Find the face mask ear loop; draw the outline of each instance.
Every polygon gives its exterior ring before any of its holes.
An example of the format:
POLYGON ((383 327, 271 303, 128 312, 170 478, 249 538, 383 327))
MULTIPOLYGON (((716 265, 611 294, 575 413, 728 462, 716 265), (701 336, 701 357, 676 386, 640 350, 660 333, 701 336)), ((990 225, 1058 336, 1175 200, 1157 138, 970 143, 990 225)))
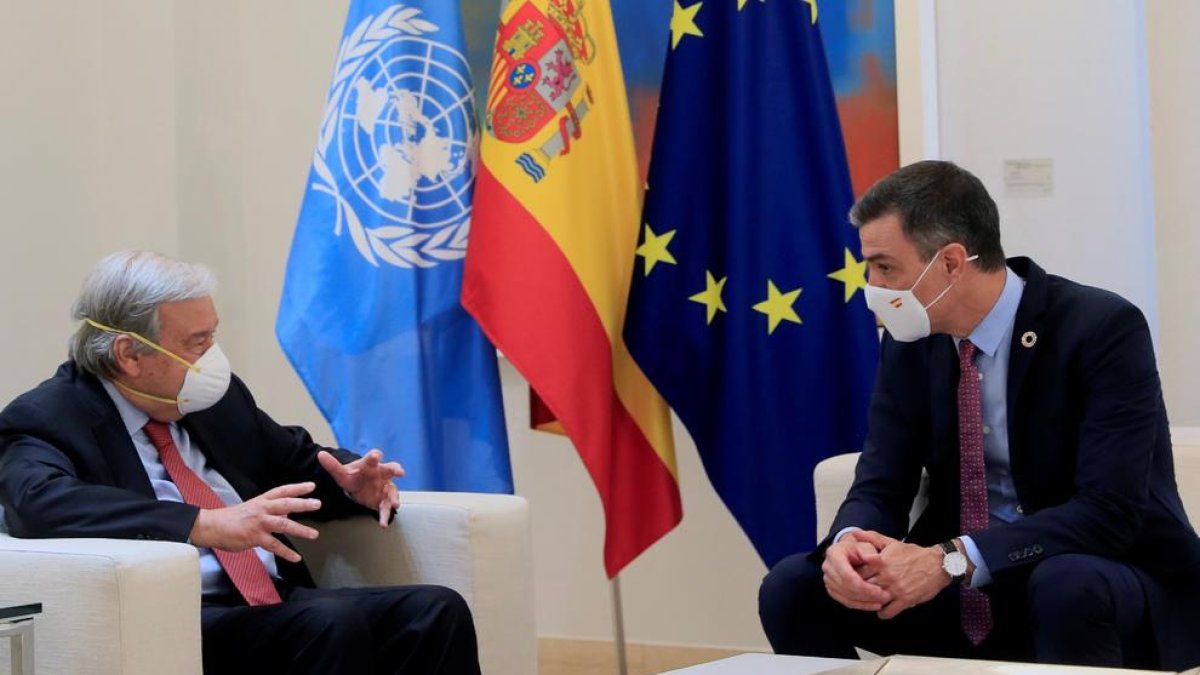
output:
MULTIPOLYGON (((924 306, 924 309, 928 310, 944 297, 950 290, 954 285, 954 283, 951 283, 932 301, 927 305, 924 306)), ((978 259, 979 255, 974 255, 967 258, 965 262, 970 262, 978 259)), ((925 275, 922 273, 922 277, 925 275)), ((915 283, 914 286, 915 289, 915 283)))
POLYGON ((916 287, 921 281, 931 268, 940 253, 940 249, 931 260, 927 264, 912 286, 910 287, 909 292, 914 291, 916 287))
POLYGON ((95 328, 110 333, 127 335, 137 340, 176 361, 190 370, 200 372, 200 368, 139 334, 135 332, 116 329, 105 325, 85 317, 84 321, 95 328))

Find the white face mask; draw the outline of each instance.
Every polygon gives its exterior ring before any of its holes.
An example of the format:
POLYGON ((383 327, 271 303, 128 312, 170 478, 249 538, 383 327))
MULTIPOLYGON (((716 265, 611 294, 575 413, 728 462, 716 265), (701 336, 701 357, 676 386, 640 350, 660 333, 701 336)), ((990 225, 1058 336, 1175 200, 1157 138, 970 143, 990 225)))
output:
MULTIPOLYGON (((943 298, 955 284, 950 284, 927 305, 923 306, 912 292, 931 268, 940 255, 940 250, 929 262, 911 288, 906 290, 894 290, 871 285, 866 286, 865 297, 867 307, 878 316, 891 336, 898 342, 911 342, 928 336, 931 332, 931 325, 927 310, 943 298)), ((968 262, 978 259, 978 254, 967 258, 968 262)))
POLYGON ((188 369, 179 392, 174 399, 161 397, 138 391, 118 382, 113 383, 134 395, 158 402, 176 406, 182 415, 204 410, 216 404, 227 392, 231 379, 231 364, 217 343, 213 343, 196 362, 192 363, 137 333, 112 328, 86 318, 87 323, 98 329, 108 332, 127 335, 145 344, 180 363, 188 369))
POLYGON ((184 415, 210 408, 223 398, 227 391, 231 380, 231 364, 218 344, 214 342, 204 354, 195 363, 190 366, 177 397, 177 405, 180 413, 184 415))

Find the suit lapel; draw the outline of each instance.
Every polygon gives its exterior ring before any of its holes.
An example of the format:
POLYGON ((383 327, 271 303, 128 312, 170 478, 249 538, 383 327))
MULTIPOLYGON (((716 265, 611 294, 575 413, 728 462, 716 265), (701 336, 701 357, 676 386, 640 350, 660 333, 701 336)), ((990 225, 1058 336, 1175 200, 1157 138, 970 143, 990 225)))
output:
POLYGON ((130 490, 152 499, 157 498, 139 455, 115 405, 96 377, 76 370, 73 365, 68 365, 81 399, 90 412, 93 420, 91 427, 93 435, 111 473, 110 480, 116 486, 130 490))
POLYGON ((91 429, 113 475, 112 478, 115 485, 135 492, 151 499, 157 499, 140 457, 124 424, 115 410, 110 418, 98 420, 91 429))
POLYGON ((1014 271, 1025 280, 1025 286, 1015 319, 1009 355, 1009 366, 1006 397, 1008 424, 1008 447, 1012 479, 1019 497, 1031 494, 1027 478, 1033 465, 1030 416, 1032 408, 1027 402, 1025 389, 1032 366, 1040 351, 1044 349, 1045 331, 1045 312, 1049 280, 1043 270, 1027 258, 1015 258, 1009 262, 1014 271))
POLYGON ((934 416, 932 422, 934 448, 951 456, 944 459, 957 468, 958 438, 957 392, 959 376, 959 368, 957 354, 952 337, 944 336, 938 338, 930 350, 930 386, 932 401, 931 414, 934 416))
POLYGON ((1038 342, 1043 338, 1045 306, 1048 280, 1045 272, 1028 258, 1013 258, 1009 265, 1025 280, 1025 286, 1015 319, 1009 358, 1009 367, 1007 387, 1007 408, 1009 423, 1010 440, 1016 438, 1015 432, 1022 408, 1019 404, 1026 377, 1039 349, 1038 342))
POLYGON ((209 429, 185 416, 181 422, 182 426, 188 433, 192 443, 200 449, 214 469, 226 479, 243 500, 248 500, 258 495, 262 491, 252 481, 235 468, 233 462, 229 461, 230 449, 218 442, 216 434, 211 433, 209 429))

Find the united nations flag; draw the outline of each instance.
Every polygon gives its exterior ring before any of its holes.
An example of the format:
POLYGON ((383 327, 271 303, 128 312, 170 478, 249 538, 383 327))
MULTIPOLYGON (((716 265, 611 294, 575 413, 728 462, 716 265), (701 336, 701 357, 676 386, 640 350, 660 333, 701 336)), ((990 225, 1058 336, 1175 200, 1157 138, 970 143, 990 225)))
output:
POLYGON ((820 35, 816 0, 676 0, 669 49, 625 333, 630 352, 691 432, 713 485, 768 566, 791 553, 812 549, 816 541, 812 469, 824 457, 861 449, 877 348, 873 318, 861 302, 851 302, 867 282, 855 235, 847 219, 852 194, 838 117, 820 35))
POLYGON ((278 340, 344 447, 360 451, 377 447, 406 466, 406 489, 511 492, 512 484, 494 349, 459 303, 462 269, 470 227, 477 137, 476 115, 457 3, 446 0, 400 3, 373 0, 352 1, 289 260, 277 326, 278 340))

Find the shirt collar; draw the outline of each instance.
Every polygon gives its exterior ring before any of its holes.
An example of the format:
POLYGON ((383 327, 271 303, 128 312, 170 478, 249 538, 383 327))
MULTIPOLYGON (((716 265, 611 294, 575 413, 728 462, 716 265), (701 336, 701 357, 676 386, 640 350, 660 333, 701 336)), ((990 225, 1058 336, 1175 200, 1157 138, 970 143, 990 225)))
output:
POLYGON ((105 378, 100 378, 102 385, 115 404, 122 421, 130 436, 134 436, 143 429, 150 418, 147 414, 137 408, 121 394, 116 385, 111 381, 105 378))
POLYGON ((1006 334, 1008 334, 1015 322, 1015 318, 1023 292, 1024 282, 1011 268, 1006 267, 1006 278, 1003 290, 993 307, 967 338, 975 345, 977 349, 990 357, 994 356, 1006 334))

